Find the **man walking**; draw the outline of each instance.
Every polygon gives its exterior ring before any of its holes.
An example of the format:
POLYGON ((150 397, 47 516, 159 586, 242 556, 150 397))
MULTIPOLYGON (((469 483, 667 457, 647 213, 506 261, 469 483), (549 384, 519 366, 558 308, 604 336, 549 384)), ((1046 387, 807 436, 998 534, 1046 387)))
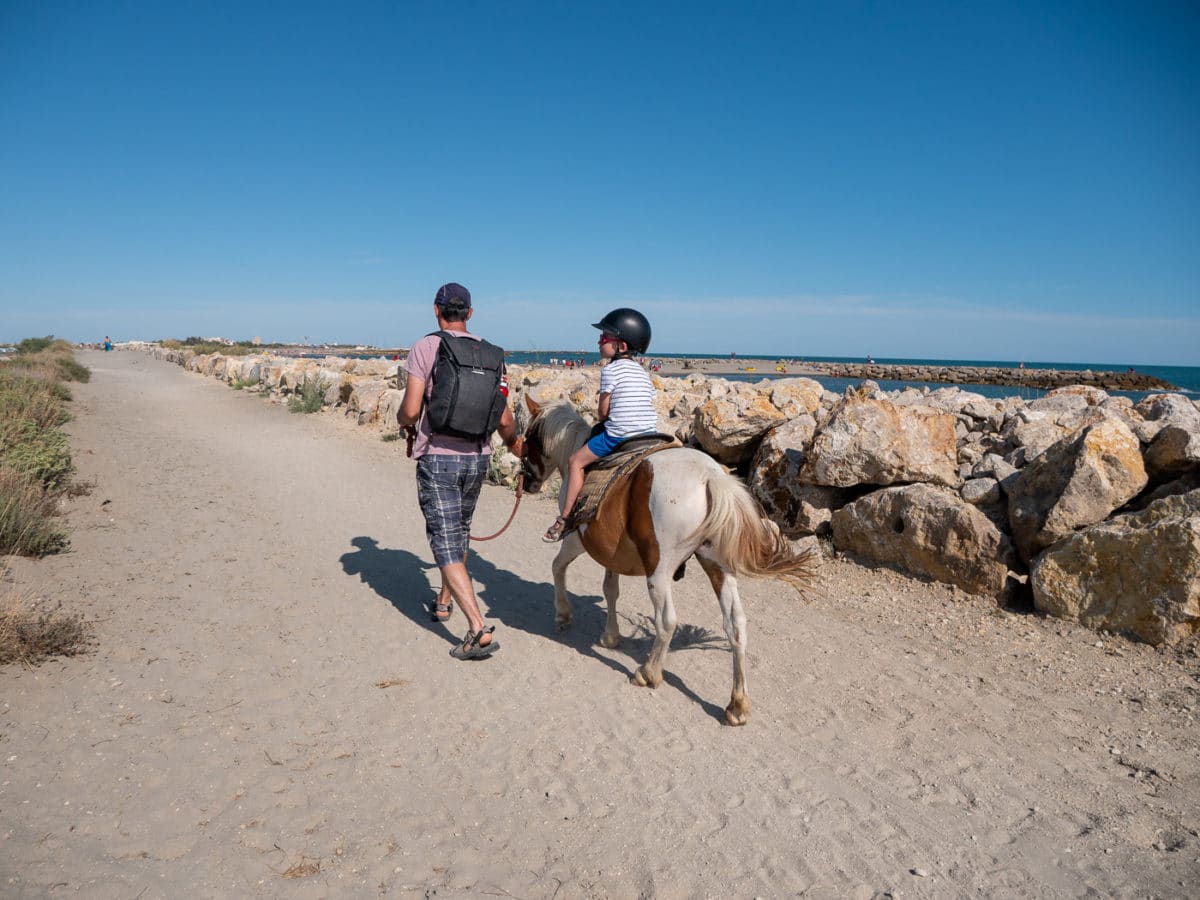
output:
POLYGON ((404 364, 409 377, 398 418, 400 425, 416 431, 412 454, 417 461, 418 498, 431 548, 443 580, 431 612, 435 621, 446 621, 452 613, 451 596, 465 615, 469 629, 463 640, 450 651, 456 659, 484 659, 500 648, 492 625, 485 628, 466 564, 471 520, 490 461, 492 428, 499 434, 507 447, 519 457, 523 452, 523 440, 517 436, 515 420, 505 401, 502 351, 466 330, 473 312, 470 291, 453 281, 437 289, 433 310, 440 330, 415 342, 404 364), (461 378, 458 391, 434 393, 438 383, 461 378), (458 360, 472 358, 473 365, 460 370, 458 360))

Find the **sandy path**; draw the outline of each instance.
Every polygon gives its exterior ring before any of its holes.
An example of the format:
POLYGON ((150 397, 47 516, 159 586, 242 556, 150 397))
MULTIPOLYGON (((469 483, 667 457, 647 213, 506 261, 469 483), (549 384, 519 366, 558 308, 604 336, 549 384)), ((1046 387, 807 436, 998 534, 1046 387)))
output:
MULTIPOLYGON (((630 686, 626 678, 647 651, 645 587, 626 579, 622 648, 610 652, 595 645, 603 620, 598 568, 583 560, 572 571, 578 598, 573 632, 554 635, 545 500, 523 505, 516 528, 472 558, 471 567, 504 649, 490 661, 464 665, 447 656, 454 634, 425 620, 432 575, 408 459, 374 432, 350 427, 334 411, 307 418, 137 353, 82 353, 94 380, 77 388, 72 437, 80 473, 98 486, 69 510, 74 552, 54 560, 13 562, 8 579, 97 619, 98 649, 80 658, 0 671, 0 895, 5 897, 466 896, 556 897, 1193 896, 1200 892, 1200 732, 1195 723, 1200 667, 1194 647, 1168 654, 1052 621, 1001 613, 948 589, 834 560, 824 564, 824 596, 806 606, 777 583, 744 585, 750 625, 752 722, 740 730, 720 724, 732 677, 723 638, 676 649, 657 692, 630 686)), ((720 634, 719 610, 696 566, 678 587, 681 622, 720 634)), ((513 495, 487 487, 477 517, 480 530, 503 523, 513 495)))

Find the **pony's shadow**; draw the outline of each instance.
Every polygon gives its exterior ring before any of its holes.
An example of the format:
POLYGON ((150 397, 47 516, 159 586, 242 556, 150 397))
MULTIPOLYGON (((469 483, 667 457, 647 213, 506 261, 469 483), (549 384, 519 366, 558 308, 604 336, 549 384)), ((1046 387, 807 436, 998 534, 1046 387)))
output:
MULTIPOLYGON (((606 616, 601 597, 576 598, 576 622, 567 632, 555 632, 553 585, 547 582, 537 583, 527 581, 472 552, 468 560, 468 568, 474 581, 483 585, 477 595, 487 603, 488 619, 497 620, 506 627, 562 643, 628 676, 632 672, 619 663, 599 654, 589 636, 602 632, 606 616)), ((429 609, 435 595, 429 584, 428 571, 437 569, 435 565, 405 550, 382 548, 374 538, 359 535, 349 542, 357 549, 341 556, 339 561, 347 575, 357 575, 380 596, 415 623, 453 644, 459 641, 455 631, 466 626, 461 611, 456 608, 448 624, 433 621, 429 609)))

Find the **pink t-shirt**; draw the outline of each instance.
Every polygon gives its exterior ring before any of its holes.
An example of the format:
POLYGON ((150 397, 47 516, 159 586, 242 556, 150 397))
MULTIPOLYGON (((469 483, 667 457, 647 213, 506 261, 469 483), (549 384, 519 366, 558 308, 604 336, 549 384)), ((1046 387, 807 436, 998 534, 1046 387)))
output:
MULTIPOLYGON (((426 454, 461 455, 488 454, 492 452, 490 438, 481 448, 479 442, 454 436, 432 433, 424 407, 417 426, 417 434, 413 450, 413 458, 417 459, 426 454)), ((431 376, 437 360, 441 337, 434 334, 425 336, 413 345, 403 365, 407 374, 425 381, 425 401, 431 396, 433 384, 431 376)), ((479 336, 464 332, 447 332, 454 335, 456 339, 467 339, 480 340, 479 336)))

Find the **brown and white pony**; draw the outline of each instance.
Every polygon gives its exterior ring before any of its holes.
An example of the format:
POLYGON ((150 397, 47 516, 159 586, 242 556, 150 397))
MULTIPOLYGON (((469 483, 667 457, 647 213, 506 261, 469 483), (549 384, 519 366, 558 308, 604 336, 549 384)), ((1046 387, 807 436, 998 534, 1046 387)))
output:
MULTIPOLYGON (((767 519, 744 485, 707 455, 695 449, 675 448, 657 452, 644 459, 624 482, 611 488, 594 520, 567 534, 553 563, 557 629, 563 630, 571 625, 572 613, 564 579, 568 565, 585 551, 606 570, 603 588, 609 614, 600 644, 615 649, 620 640, 616 610, 620 575, 645 576, 653 607, 656 636, 647 660, 630 679, 638 685, 657 687, 663 679, 664 662, 677 621, 671 588, 673 577, 681 577, 684 563, 694 555, 717 594, 727 635, 733 650, 733 688, 725 719, 731 725, 746 724, 751 706, 746 691, 746 620, 735 576, 767 576, 787 579, 800 589, 813 574, 810 553, 795 554, 774 523, 767 519)), ((590 426, 568 402, 543 407, 525 395, 531 419, 526 430, 525 491, 537 493, 551 470, 557 468, 565 481, 569 457, 589 438, 590 426)))

